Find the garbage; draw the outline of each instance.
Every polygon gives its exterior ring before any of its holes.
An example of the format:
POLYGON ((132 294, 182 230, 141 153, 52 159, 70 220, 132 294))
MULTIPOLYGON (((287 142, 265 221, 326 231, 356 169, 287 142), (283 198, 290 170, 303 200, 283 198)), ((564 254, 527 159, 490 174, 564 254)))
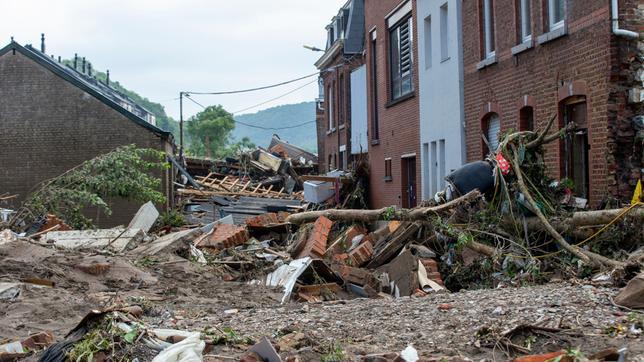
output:
POLYGON ((16 298, 20 295, 22 289, 20 283, 14 283, 0 282, 0 300, 12 300, 16 298))
POLYGON ((202 362, 202 353, 205 347, 205 342, 200 339, 200 332, 195 333, 192 333, 185 337, 185 339, 166 348, 157 355, 152 361, 155 362, 202 362))
POLYGON ((24 340, 11 342, 0 345, 0 361, 11 361, 26 357, 35 352, 45 349, 53 343, 54 338, 50 332, 40 332, 31 335, 24 340))
POLYGON ((107 248, 116 252, 122 252, 136 247, 143 239, 145 235, 144 231, 140 229, 118 228, 112 229, 82 230, 54 231, 46 233, 41 236, 41 240, 52 244, 58 247, 69 249, 105 249, 107 248))

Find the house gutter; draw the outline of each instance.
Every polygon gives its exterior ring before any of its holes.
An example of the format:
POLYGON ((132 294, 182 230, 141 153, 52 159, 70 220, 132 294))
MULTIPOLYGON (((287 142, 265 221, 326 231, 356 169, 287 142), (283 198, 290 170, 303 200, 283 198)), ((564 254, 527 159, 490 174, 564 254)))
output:
POLYGON ((619 23, 618 16, 619 18, 618 4, 618 0, 611 0, 612 27, 612 31, 615 35, 624 37, 632 39, 639 39, 639 34, 636 32, 623 29, 619 29, 619 23))

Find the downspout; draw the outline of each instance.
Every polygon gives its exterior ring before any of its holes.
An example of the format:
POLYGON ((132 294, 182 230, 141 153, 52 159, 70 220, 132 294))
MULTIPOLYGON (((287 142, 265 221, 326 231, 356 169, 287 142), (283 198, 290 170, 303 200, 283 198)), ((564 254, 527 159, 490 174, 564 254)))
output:
POLYGON ((615 35, 624 37, 632 39, 639 39, 639 33, 619 28, 619 21, 618 0, 611 0, 612 27, 612 31, 615 35))

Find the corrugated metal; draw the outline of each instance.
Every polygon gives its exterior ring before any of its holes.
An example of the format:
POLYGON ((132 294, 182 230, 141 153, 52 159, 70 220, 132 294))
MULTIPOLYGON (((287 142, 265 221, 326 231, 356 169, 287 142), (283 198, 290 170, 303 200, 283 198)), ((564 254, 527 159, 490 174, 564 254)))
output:
POLYGON ((351 154, 364 153, 368 151, 367 122, 367 103, 366 80, 366 66, 364 65, 352 71, 351 76, 351 154))
POLYGON ((497 115, 492 115, 489 120, 487 136, 491 151, 496 151, 499 144, 500 123, 500 121, 497 115))

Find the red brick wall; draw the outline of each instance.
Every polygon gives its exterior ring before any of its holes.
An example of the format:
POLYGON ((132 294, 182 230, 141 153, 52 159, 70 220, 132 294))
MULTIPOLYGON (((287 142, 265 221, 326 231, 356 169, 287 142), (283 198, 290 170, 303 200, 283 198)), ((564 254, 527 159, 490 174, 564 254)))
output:
POLYGON ((339 168, 340 164, 340 155, 339 151, 340 145, 346 145, 346 163, 343 165, 345 170, 350 168, 351 159, 350 156, 350 129, 351 121, 350 117, 351 113, 350 108, 351 97, 350 90, 350 75, 352 70, 364 64, 364 59, 362 55, 343 55, 342 50, 340 50, 339 54, 321 70, 321 76, 324 81, 324 110, 321 115, 321 119, 318 125, 317 135, 319 148, 318 154, 321 161, 319 169, 320 173, 324 173, 329 169, 328 165, 329 155, 337 160, 335 164, 331 163, 332 168, 339 168), (329 102, 333 102, 333 107, 335 130, 330 132, 328 128, 329 106, 329 102), (329 94, 328 90, 329 86, 333 87, 333 99, 329 99, 329 94), (343 99, 340 102, 340 87, 343 86, 343 99), (344 80, 344 84, 342 86, 340 81, 341 75, 344 80), (340 116, 342 112, 342 117, 343 123, 340 123, 340 116))
MULTIPOLYGON (((112 150, 121 145, 135 144, 139 147, 153 148, 164 151, 172 151, 169 144, 150 131, 143 128, 97 99, 18 52, 9 52, 0 57, 0 144, 3 148, 0 154, 0 191, 20 195, 12 207, 17 207, 38 183, 56 176, 87 160, 112 150)), ((109 200, 114 214, 109 216, 92 213, 88 214, 103 227, 128 223, 141 204, 121 200, 109 200)), ((170 171, 163 171, 164 192, 172 203, 170 171)))
POLYGON ((374 115, 371 95, 374 87, 378 90, 379 143, 375 145, 372 143, 369 148, 370 176, 370 199, 372 207, 380 207, 392 205, 402 206, 401 168, 402 164, 401 155, 416 153, 416 199, 420 200, 421 173, 420 166, 419 111, 418 97, 417 50, 416 8, 414 0, 412 9, 413 25, 413 60, 414 64, 413 81, 415 92, 414 96, 401 102, 388 106, 387 103, 391 100, 389 82, 388 31, 385 17, 405 1, 395 0, 365 0, 365 7, 366 52, 368 101, 369 137, 373 141, 371 133, 374 115), (377 84, 373 84, 371 76, 371 56, 370 37, 373 29, 377 30, 377 41, 376 58, 378 71, 377 84), (384 182, 385 170, 385 158, 392 158, 392 181, 384 182))
MULTIPOLYGON (((610 26, 610 2, 605 0, 566 1, 567 11, 566 23, 569 34, 540 45, 535 39, 547 31, 544 7, 546 0, 532 0, 532 32, 534 47, 516 55, 511 55, 511 48, 517 44, 516 29, 515 0, 494 0, 495 36, 497 63, 478 70, 476 66, 481 59, 480 16, 463 16, 464 97, 466 125, 467 159, 473 161, 482 158, 481 122, 487 104, 497 107, 501 122, 501 132, 519 128, 519 105, 523 96, 529 96, 534 102, 534 119, 536 128, 543 127, 552 114, 558 113, 561 125, 563 119, 557 104, 573 84, 573 92, 586 96, 589 145, 590 193, 592 203, 596 204, 606 195, 615 182, 614 174, 609 174, 610 151, 609 144, 609 128, 615 119, 609 119, 609 113, 615 106, 609 104, 609 94, 616 70, 614 61, 616 49, 610 26)), ((560 177, 560 150, 558 142, 547 145, 545 158, 548 169, 553 177, 560 177)), ((479 14, 480 1, 476 0, 466 0, 463 4, 463 14, 479 14)))

